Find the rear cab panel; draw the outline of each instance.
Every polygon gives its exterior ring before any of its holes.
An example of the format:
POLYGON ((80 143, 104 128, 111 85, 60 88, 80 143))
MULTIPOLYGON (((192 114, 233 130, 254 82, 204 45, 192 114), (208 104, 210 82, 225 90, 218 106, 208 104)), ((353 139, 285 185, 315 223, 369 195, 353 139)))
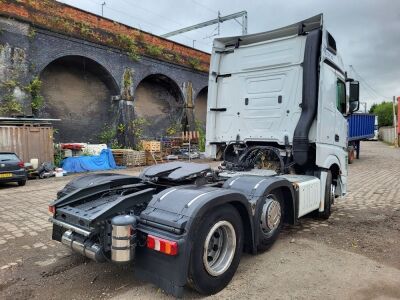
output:
MULTIPOLYGON (((283 145, 287 142, 292 143, 293 134, 301 113, 302 89, 302 64, 304 55, 306 35, 299 35, 298 23, 278 30, 241 37, 215 39, 210 70, 207 119, 207 135, 206 150, 208 155, 215 158, 217 143, 228 143, 235 140, 273 142, 283 145)), ((320 27, 321 16, 317 16, 303 21, 304 30, 320 27)))

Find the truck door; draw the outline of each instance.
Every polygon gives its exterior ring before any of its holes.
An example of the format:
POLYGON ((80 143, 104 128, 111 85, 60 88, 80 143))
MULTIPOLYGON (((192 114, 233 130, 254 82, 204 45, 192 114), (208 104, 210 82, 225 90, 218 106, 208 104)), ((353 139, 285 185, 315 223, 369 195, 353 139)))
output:
POLYGON ((319 93, 318 114, 317 121, 319 124, 317 127, 318 142, 324 144, 334 145, 335 142, 336 110, 337 79, 335 70, 326 64, 322 64, 320 72, 320 88, 319 93))
POLYGON ((347 133, 347 125, 348 127, 347 121, 344 117, 347 111, 346 106, 346 87, 345 82, 340 76, 336 71, 337 78, 336 85, 336 102, 335 125, 336 123, 335 130, 335 138, 334 145, 344 148, 346 147, 347 139, 346 141, 347 133))

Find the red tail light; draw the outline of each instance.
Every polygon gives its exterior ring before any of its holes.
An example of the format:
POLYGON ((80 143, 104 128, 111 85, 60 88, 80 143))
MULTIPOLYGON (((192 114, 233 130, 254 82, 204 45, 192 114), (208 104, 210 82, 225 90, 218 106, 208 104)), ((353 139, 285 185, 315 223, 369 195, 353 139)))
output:
POLYGON ((48 208, 49 213, 54 216, 56 211, 56 210, 55 206, 51 205, 49 205, 48 208))
POLYGON ((21 168, 25 168, 23 167, 25 166, 23 161, 19 161, 21 162, 18 162, 18 166, 21 168))
POLYGON ((161 252, 168 255, 172 255, 173 256, 178 254, 178 246, 177 242, 164 239, 150 235, 148 235, 147 238, 147 247, 150 249, 161 252))

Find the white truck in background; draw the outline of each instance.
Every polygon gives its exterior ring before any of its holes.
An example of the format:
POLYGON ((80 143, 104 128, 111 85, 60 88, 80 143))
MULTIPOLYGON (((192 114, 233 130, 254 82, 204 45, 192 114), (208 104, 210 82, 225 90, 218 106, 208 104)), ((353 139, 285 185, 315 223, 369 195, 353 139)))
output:
POLYGON ((188 285, 203 294, 213 294, 223 289, 235 274, 243 251, 254 254, 269 249, 278 237, 284 222, 294 225, 299 218, 309 213, 314 213, 325 219, 329 218, 334 198, 345 194, 347 183, 347 124, 345 116, 358 109, 359 84, 347 77, 333 37, 323 26, 322 14, 289 26, 264 33, 215 40, 211 59, 207 123, 207 150, 210 156, 216 157, 223 152, 224 161, 219 170, 213 170, 206 164, 177 162, 155 165, 146 169, 139 177, 115 174, 91 174, 74 179, 61 190, 49 207, 53 229, 53 238, 75 251, 98 262, 133 263, 132 270, 138 278, 152 282, 168 293, 178 297, 183 296, 184 286, 188 285))

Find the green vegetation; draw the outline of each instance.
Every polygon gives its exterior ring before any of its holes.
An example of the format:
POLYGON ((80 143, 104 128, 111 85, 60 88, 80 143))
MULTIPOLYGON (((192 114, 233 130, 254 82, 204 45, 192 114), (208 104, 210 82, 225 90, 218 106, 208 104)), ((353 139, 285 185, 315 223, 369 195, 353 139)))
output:
POLYGON ((200 60, 197 58, 190 58, 189 57, 188 62, 194 69, 200 70, 201 68, 200 60))
POLYGON ((203 123, 201 121, 197 120, 195 121, 196 131, 200 132, 199 133, 199 139, 198 143, 199 151, 203 152, 205 151, 205 147, 206 137, 203 123))
POLYGON ((174 56, 174 60, 178 63, 182 63, 183 61, 182 57, 179 53, 175 53, 174 56))
POLYGON ((80 32, 83 36, 89 36, 93 34, 93 33, 90 27, 86 24, 82 22, 81 22, 79 23, 78 24, 78 25, 80 32))
POLYGON ((44 100, 43 97, 40 92, 41 90, 42 83, 38 76, 35 76, 29 85, 25 87, 25 89, 31 96, 31 106, 33 111, 36 111, 42 108, 44 104, 44 100))
POLYGON ((107 144, 107 146, 113 149, 123 148, 121 147, 123 146, 119 144, 117 140, 117 129, 111 126, 112 125, 105 124, 107 125, 104 125, 103 129, 99 135, 99 139, 101 143, 107 144))
POLYGON ((36 35, 36 30, 32 27, 30 27, 28 33, 28 38, 32 40, 36 35))
POLYGON ((18 83, 16 79, 9 79, 9 80, 2 82, 1 85, 0 85, 3 91, 2 93, 3 95, 2 99, 0 101, 0 114, 3 115, 21 114, 23 110, 21 103, 19 103, 16 99, 14 95, 14 91, 17 86, 18 88, 18 83))
POLYGON ((140 59, 139 50, 134 39, 126 35, 122 34, 118 34, 116 37, 118 46, 126 50, 129 57, 132 61, 137 61, 140 59))
POLYGON ((22 105, 17 101, 13 95, 5 95, 1 104, 0 105, 0 114, 3 115, 22 114, 22 105))
POLYGON ((156 45, 151 44, 147 44, 146 47, 146 52, 151 56, 156 57, 160 57, 163 53, 163 48, 156 45))
POLYGON ((12 90, 16 87, 18 86, 18 82, 14 79, 10 79, 5 81, 0 85, 4 88, 10 91, 11 90, 12 90))
POLYGON ((125 125, 120 123, 117 128, 118 132, 121 134, 123 134, 125 132, 126 126, 125 125))
POLYGON ((131 69, 127 68, 124 73, 123 76, 123 90, 122 95, 123 93, 123 99, 128 100, 132 100, 133 98, 131 94, 131 88, 133 81, 132 77, 133 73, 133 72, 131 69))
MULTIPOLYGON (((374 114, 378 116, 378 125, 379 127, 384 126, 393 126, 393 106, 392 102, 383 102, 379 104, 373 104, 371 107, 369 112, 374 114)), ((397 104, 395 110, 397 115, 397 104)))
POLYGON ((165 131, 168 136, 172 136, 179 132, 181 129, 181 125, 177 122, 172 123, 167 129, 166 127, 166 131, 165 131))
POLYGON ((149 125, 150 124, 149 121, 142 117, 139 117, 132 121, 131 126, 131 131, 133 135, 135 140, 136 150, 143 150, 143 146, 141 142, 143 135, 145 127, 149 125))

